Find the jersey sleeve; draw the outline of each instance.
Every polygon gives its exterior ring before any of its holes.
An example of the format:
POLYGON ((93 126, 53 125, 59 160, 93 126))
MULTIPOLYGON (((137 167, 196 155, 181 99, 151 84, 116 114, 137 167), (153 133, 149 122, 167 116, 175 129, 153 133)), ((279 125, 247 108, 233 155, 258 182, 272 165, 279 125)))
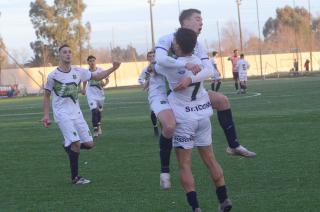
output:
POLYGON ((164 67, 183 68, 187 64, 180 61, 177 61, 175 58, 168 56, 170 48, 171 48, 173 38, 173 34, 165 36, 164 36, 159 39, 156 45, 155 50, 155 59, 156 63, 164 67))
POLYGON ((77 68, 80 74, 80 80, 84 82, 85 81, 86 81, 90 80, 92 76, 92 71, 91 73, 88 69, 78 68, 77 68))
POLYGON ((49 74, 47 78, 47 81, 44 87, 44 89, 50 91, 50 93, 53 89, 54 83, 53 74, 49 74))
POLYGON ((141 73, 138 79, 139 84, 142 86, 143 86, 146 80, 146 74, 147 68, 144 68, 141 73))

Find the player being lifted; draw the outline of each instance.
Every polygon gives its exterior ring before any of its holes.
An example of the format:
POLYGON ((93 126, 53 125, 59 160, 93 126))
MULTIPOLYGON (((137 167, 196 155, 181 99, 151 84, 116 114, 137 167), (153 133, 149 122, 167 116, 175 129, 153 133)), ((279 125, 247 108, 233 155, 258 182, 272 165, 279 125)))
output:
POLYGON ((214 68, 215 71, 214 72, 212 78, 211 87, 212 91, 214 91, 218 92, 220 88, 221 84, 221 75, 219 71, 217 66, 216 57, 218 53, 217 51, 213 51, 212 54, 212 64, 214 68), (215 85, 216 83, 216 87, 215 85))
MULTIPOLYGON (((83 84, 82 94, 86 94, 88 104, 91 111, 92 116, 93 136, 97 137, 102 134, 101 121, 101 119, 103 108, 105 97, 104 91, 103 87, 107 85, 110 79, 106 78, 99 81, 98 80, 94 80, 92 79, 88 81, 84 81, 83 84)), ((87 61, 89 66, 89 71, 94 72, 98 72, 104 71, 100 68, 96 67, 96 57, 95 57, 91 55, 87 57, 87 61)))
MULTIPOLYGON (((149 84, 150 75, 151 75, 155 74, 154 67, 154 56, 155 52, 153 51, 149 51, 147 54, 147 59, 149 63, 148 66, 143 69, 138 79, 139 84, 143 87, 144 90, 148 90, 149 84)), ((159 132, 157 124, 157 119, 156 115, 152 109, 151 112, 150 116, 153 126, 154 134, 155 136, 159 136, 159 132)))
POLYGON ((249 63, 244 59, 244 54, 242 54, 241 53, 240 58, 237 62, 236 67, 238 71, 240 84, 241 93, 246 93, 247 85, 247 71, 250 67, 249 63))
MULTIPOLYGON (((153 104, 151 107, 153 110, 153 105, 158 105, 159 107, 156 114, 162 126, 162 133, 160 136, 160 159, 161 163, 160 184, 162 188, 170 188, 171 185, 170 180, 170 171, 169 167, 170 163, 170 157, 172 146, 172 138, 176 124, 174 115, 170 107, 166 102, 167 100, 163 94, 166 91, 156 90, 152 92, 153 104), (157 96, 159 93, 159 99, 157 96)), ((257 154, 248 150, 239 143, 236 132, 235 125, 233 121, 232 114, 229 101, 227 97, 220 93, 211 91, 208 91, 208 93, 212 107, 217 110, 217 112, 219 123, 222 128, 227 139, 228 144, 227 153, 234 155, 240 155, 246 157, 253 157, 257 154)), ((174 33, 161 37, 156 45, 156 50, 155 59, 157 64, 165 68, 185 68, 194 72, 200 71, 198 74, 201 74, 201 70, 199 65, 188 62, 179 61, 172 57, 173 53, 171 48, 174 35, 174 33)), ((182 28, 186 28, 195 31, 198 36, 200 34, 202 27, 202 21, 201 12, 196 9, 188 9, 181 12, 179 19, 182 28)), ((208 57, 207 51, 205 49, 199 42, 197 42, 194 53, 201 61, 203 66, 209 69, 213 72, 213 67, 208 57)), ((150 82, 150 86, 157 87, 157 89, 165 89, 165 82, 161 81, 159 76, 158 80, 153 83, 159 83, 159 85, 152 85, 151 79, 150 82)), ((185 87, 185 82, 180 82, 182 83, 178 86, 185 87)), ((150 91, 149 93, 149 99, 150 97, 150 91)))
MULTIPOLYGON (((169 83, 169 86, 172 91, 168 97, 169 103, 174 113, 176 120, 176 128, 173 137, 173 146, 175 149, 180 171, 180 181, 186 193, 187 200, 193 211, 201 211, 198 203, 194 180, 191 169, 192 159, 192 148, 196 146, 204 163, 208 169, 212 180, 216 187, 216 193, 220 204, 218 210, 223 212, 231 210, 232 207, 231 202, 228 198, 222 169, 216 160, 212 149, 211 126, 210 117, 213 113, 209 97, 203 85, 203 81, 212 75, 211 70, 205 67, 199 73, 195 75, 184 67, 176 68, 175 67, 169 68, 156 65, 156 71, 166 77, 169 83), (186 82, 187 89, 181 86, 180 82, 186 82)), ((179 28, 174 36, 173 45, 174 52, 177 57, 177 62, 195 64, 202 68, 201 60, 196 56, 192 55, 195 46, 197 42, 197 34, 192 30, 184 28, 179 28)))
POLYGON ((91 72, 88 70, 75 67, 71 67, 72 56, 72 52, 69 46, 65 44, 59 48, 59 66, 49 74, 45 88, 43 103, 43 107, 44 115, 42 120, 45 127, 48 127, 51 123, 49 114, 50 110, 50 97, 52 94, 52 107, 54 119, 58 126, 64 138, 64 148, 69 158, 71 174, 71 179, 73 184, 85 184, 90 183, 90 181, 78 175, 78 164, 80 149, 90 149, 94 147, 94 143, 88 126, 79 107, 78 94, 80 90, 81 82, 86 81, 91 79, 96 80, 101 80, 107 77, 119 67, 121 63, 113 62, 113 67, 107 70, 99 72, 91 72))

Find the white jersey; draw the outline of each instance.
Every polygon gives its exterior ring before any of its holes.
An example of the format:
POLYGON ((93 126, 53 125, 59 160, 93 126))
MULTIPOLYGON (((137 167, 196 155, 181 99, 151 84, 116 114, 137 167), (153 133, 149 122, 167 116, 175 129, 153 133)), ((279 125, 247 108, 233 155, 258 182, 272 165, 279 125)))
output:
MULTIPOLYGON (((187 88, 183 90, 179 91, 173 91, 176 86, 181 80, 182 78, 192 76, 193 74, 192 72, 183 68, 169 68, 160 66, 156 64, 156 68, 157 72, 166 77, 169 83, 170 88, 173 92, 169 96, 168 100, 174 112, 177 122, 180 123, 186 121, 195 120, 199 120, 208 117, 212 115, 212 109, 209 97, 203 85, 203 82, 193 83, 187 88)), ((201 60, 196 56, 192 55, 187 57, 179 57, 177 60, 178 63, 188 63, 188 62, 201 65, 201 60)))
MULTIPOLYGON (((180 61, 175 59, 174 51, 173 50, 172 43, 174 39, 174 33, 161 37, 156 45, 155 50, 156 48, 155 60, 158 65, 165 67, 170 67, 181 68, 185 67, 185 66, 187 62, 185 61, 180 61)), ((194 51, 194 55, 198 57, 200 59, 203 66, 210 69, 214 69, 211 62, 210 62, 207 51, 204 47, 203 45, 202 45, 197 41, 194 51)))
POLYGON ((138 83, 142 86, 144 86, 145 82, 150 78, 150 73, 148 71, 148 67, 150 66, 148 66, 144 68, 141 73, 138 79, 138 83))
MULTIPOLYGON (((86 94, 88 99, 92 99, 95 100, 100 101, 105 99, 104 90, 102 86, 101 85, 101 81, 95 80, 90 79, 87 83, 86 88, 86 94)), ((98 72, 97 73, 102 71, 104 70, 100 68, 96 68, 98 69, 94 72, 98 72)))
POLYGON ((211 63, 212 61, 213 68, 214 66, 212 80, 220 80, 221 78, 220 74, 219 73, 217 68, 217 64, 215 58, 212 58, 211 63))
POLYGON ((66 73, 57 68, 48 75, 47 84, 46 82, 45 89, 50 91, 53 97, 52 102, 52 107, 55 121, 58 122, 63 119, 76 119, 83 116, 81 111, 78 100, 78 96, 81 82, 90 80, 92 75, 89 70, 76 67, 72 67, 69 72, 66 73))
POLYGON ((243 59, 239 59, 237 62, 236 67, 238 71, 239 75, 239 80, 242 81, 247 81, 247 71, 250 67, 250 66, 247 61, 243 59))
POLYGON ((166 85, 166 80, 164 76, 160 74, 152 74, 150 77, 149 81, 148 96, 149 103, 153 101, 151 100, 156 96, 167 96, 166 85))

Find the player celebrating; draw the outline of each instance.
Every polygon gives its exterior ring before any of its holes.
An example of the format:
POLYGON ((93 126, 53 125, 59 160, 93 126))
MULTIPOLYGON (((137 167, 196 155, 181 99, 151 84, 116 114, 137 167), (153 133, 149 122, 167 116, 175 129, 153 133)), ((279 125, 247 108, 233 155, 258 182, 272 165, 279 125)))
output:
MULTIPOLYGON (((158 110, 158 114, 156 113, 162 127, 162 133, 160 136, 160 157, 161 163, 160 184, 162 188, 169 188, 163 185, 171 185, 170 180, 170 168, 169 170, 171 147, 172 149, 172 137, 176 124, 174 115, 171 109, 166 104, 167 99, 163 95, 164 91, 159 90, 153 92, 152 98, 154 98, 158 105, 165 108, 164 110, 158 110), (156 97, 159 92, 159 98, 156 97)), ((246 157, 253 157, 257 154, 248 150, 239 143, 236 132, 235 125, 233 121, 232 114, 229 101, 227 97, 220 93, 211 91, 208 91, 208 93, 212 107, 217 110, 219 123, 223 130, 227 139, 229 147, 227 149, 227 153, 234 155, 240 155, 246 157)), ((157 64, 166 68, 185 68, 194 72, 195 73, 199 72, 201 69, 199 65, 188 62, 179 61, 172 57, 174 54, 172 47, 172 42, 174 37, 173 33, 160 38, 156 46, 156 50, 155 59, 157 64)), ((200 34, 202 27, 202 21, 201 12, 196 9, 188 9, 181 12, 179 19, 182 28, 192 29, 198 35, 200 34)), ((195 48, 195 54, 201 61, 203 66, 213 71, 213 67, 208 57, 207 52, 203 46, 198 41, 195 48)), ((158 77, 159 86, 153 85, 159 89, 166 88, 162 85, 166 82, 160 81, 161 77, 158 77)), ((181 82, 180 86, 185 88, 185 82, 181 82)))
MULTIPOLYGON (((211 126, 210 117, 213 113, 209 97, 203 85, 203 81, 212 74, 210 69, 204 68, 201 72, 196 75, 184 68, 166 68, 156 65, 157 72, 165 76, 169 83, 170 88, 172 91, 168 98, 171 107, 175 116, 177 125, 173 137, 173 147, 175 148, 180 171, 180 179, 187 196, 187 200, 193 211, 200 211, 200 209, 195 188, 195 182, 192 174, 191 167, 192 150, 193 146, 197 146, 202 159, 204 163, 207 167, 213 182, 216 186, 216 192, 220 203, 219 207, 219 211, 229 211, 232 207, 231 202, 228 198, 222 170, 219 164, 216 160, 212 149, 211 126), (188 87, 184 89, 180 82, 185 82, 188 87)), ((177 61, 184 63, 189 62, 201 66, 201 61, 197 56, 191 55, 197 42, 197 34, 192 30, 184 28, 179 28, 175 34, 175 38, 173 42, 173 46, 176 56, 178 56, 177 61)))
POLYGON ((221 75, 218 69, 216 61, 216 57, 218 52, 217 51, 213 51, 212 54, 213 58, 212 56, 212 64, 215 70, 212 78, 211 87, 212 91, 214 91, 218 92, 220 88, 221 84, 221 75), (215 88, 215 83, 217 83, 216 86, 215 88))
MULTIPOLYGON (((154 67, 154 56, 155 52, 153 51, 149 51, 147 54, 147 59, 149 63, 147 67, 143 69, 138 79, 139 84, 145 89, 143 90, 148 90, 149 84, 150 75, 155 74, 154 67)), ((159 132, 157 124, 157 119, 156 115, 152 109, 151 112, 150 117, 153 125, 154 133, 155 136, 159 136, 159 132)))
MULTIPOLYGON (((103 87, 107 85, 110 79, 106 78, 99 81, 95 80, 92 79, 88 81, 84 81, 83 84, 82 94, 86 94, 89 107, 91 111, 92 116, 93 136, 97 137, 102 134, 101 121, 101 114, 102 114, 105 97, 104 91, 103 87)), ((89 71, 94 72, 99 72, 104 71, 100 68, 96 67, 96 57, 95 57, 91 55, 87 57, 87 61, 89 66, 89 71)))
POLYGON ((101 80, 107 77, 121 65, 117 62, 113 62, 113 67, 107 70, 99 72, 91 72, 88 70, 75 67, 71 67, 72 55, 70 47, 66 44, 59 47, 59 66, 48 75, 47 84, 46 82, 43 105, 44 116, 42 120, 45 127, 47 127, 52 123, 49 116, 50 106, 50 96, 53 95, 52 106, 54 119, 63 134, 64 140, 64 146, 69 158, 71 174, 71 179, 73 184, 85 184, 90 183, 90 181, 78 175, 78 161, 80 152, 80 148, 85 149, 90 149, 94 147, 94 143, 88 126, 79 107, 78 95, 81 82, 86 81, 91 79, 96 80, 101 80))
POLYGON ((237 62, 236 68, 237 68, 239 74, 239 78, 240 84, 241 93, 246 93, 247 85, 247 71, 250 67, 249 63, 244 59, 244 54, 242 54, 241 53, 240 58, 237 62))

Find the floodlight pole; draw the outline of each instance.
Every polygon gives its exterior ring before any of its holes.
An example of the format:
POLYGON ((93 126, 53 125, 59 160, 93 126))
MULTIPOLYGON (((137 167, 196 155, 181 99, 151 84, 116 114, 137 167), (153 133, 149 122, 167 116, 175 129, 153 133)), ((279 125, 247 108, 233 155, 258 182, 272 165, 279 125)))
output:
POLYGON ((240 6, 241 0, 236 0, 237 5, 238 17, 239 30, 240 40, 240 47, 242 53, 243 51, 242 36, 241 22, 240 13, 240 6))
POLYGON ((308 6, 309 14, 310 30, 310 42, 309 40, 310 44, 310 67, 312 72, 313 70, 313 59, 312 56, 313 58, 312 50, 313 52, 312 47, 313 40, 312 35, 312 21, 310 5, 310 0, 308 0, 308 6))
POLYGON ((155 45, 154 32, 153 19, 153 15, 152 8, 155 4, 155 0, 148 0, 149 6, 150 17, 151 27, 151 31, 152 45, 152 49, 154 49, 155 45))
POLYGON ((178 0, 178 6, 179 16, 181 11, 180 6, 180 0, 178 0))
POLYGON ((260 72, 262 78, 263 76, 262 60, 262 50, 261 41, 262 43, 261 38, 260 24, 259 15, 259 11, 258 0, 256 0, 256 4, 257 16, 258 30, 259 44, 259 48, 260 64, 260 72))
POLYGON ((78 20, 78 26, 79 24, 78 28, 79 38, 79 44, 78 42, 79 48, 79 64, 81 68, 82 64, 82 50, 81 35, 81 18, 79 10, 80 12, 80 5, 79 0, 77 0, 77 4, 78 14, 79 15, 78 20))

